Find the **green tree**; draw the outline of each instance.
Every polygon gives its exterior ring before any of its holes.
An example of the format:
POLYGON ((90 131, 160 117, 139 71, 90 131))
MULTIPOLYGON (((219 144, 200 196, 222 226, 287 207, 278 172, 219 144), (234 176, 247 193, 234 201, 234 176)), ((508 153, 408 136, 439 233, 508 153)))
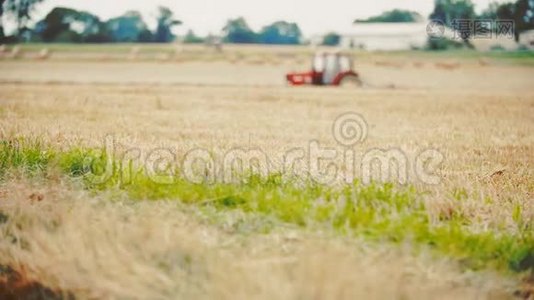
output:
POLYGON ((227 24, 223 27, 224 40, 225 42, 242 44, 251 43, 256 43, 258 40, 257 34, 249 27, 245 19, 241 17, 240 18, 228 20, 227 24))
POLYGON ((534 1, 524 0, 517 0, 519 1, 499 4, 493 1, 488 8, 478 17, 482 19, 513 20, 515 23, 515 37, 517 41, 521 32, 527 30, 534 29, 534 1))
POLYGON ((36 4, 44 0, 0 0, 0 40, 3 40, 5 37, 3 22, 3 17, 8 16, 14 19, 17 25, 17 34, 20 34, 26 26, 31 17, 31 13, 36 4))
POLYGON ((487 8, 483 10, 481 14, 477 17, 480 19, 491 20, 496 20, 497 18, 497 10, 499 9, 500 5, 496 2, 491 2, 487 8))
POLYGON ((263 27, 259 35, 259 39, 261 43, 268 44, 281 44, 292 45, 299 44, 302 37, 302 33, 299 27, 296 23, 292 23, 284 21, 279 21, 270 25, 263 27))
MULTIPOLYGON (((435 7, 433 11, 430 16, 430 19, 440 21, 448 26, 452 26, 459 20, 474 20, 476 15, 474 10, 474 6, 471 0, 435 0, 435 7)), ((461 30, 462 32, 461 36, 465 43, 467 43, 470 36, 470 32, 461 30)))
MULTIPOLYGON (((514 19, 516 26, 516 42, 519 38, 519 34, 524 31, 534 29, 534 1, 530 0, 518 0, 515 4, 513 10, 514 19)), ((508 9, 504 9, 505 10, 501 12, 504 16, 510 12, 508 9)))
POLYGON ((183 23, 179 20, 175 19, 174 14, 169 8, 160 5, 159 9, 159 13, 157 19, 157 26, 155 34, 155 42, 161 43, 165 43, 170 42, 174 39, 174 35, 172 33, 172 28, 183 23))
POLYGON ((495 13, 497 19, 506 20, 513 20, 516 18, 515 13, 515 4, 513 3, 506 3, 499 5, 496 10, 495 13))
POLYGON ((190 29, 185 36, 183 42, 187 44, 197 44, 204 43, 205 41, 205 39, 196 35, 193 30, 190 29))
POLYGON ((37 23, 34 32, 40 37, 42 41, 49 42, 105 42, 110 41, 104 25, 97 16, 87 12, 61 7, 57 7, 45 16, 45 18, 37 23))
POLYGON ((468 19, 471 20, 475 18, 474 5, 471 0, 435 0, 435 6, 434 11, 430 14, 430 19, 434 20, 438 20, 448 25, 452 24, 454 20, 468 19))
POLYGON ((341 37, 339 34, 332 32, 325 35, 322 42, 322 45, 331 46, 335 46, 339 45, 341 41, 341 37))
POLYGON ((115 42, 148 42, 152 40, 152 34, 149 30, 140 13, 136 11, 130 11, 119 17, 111 19, 106 22, 106 28, 111 38, 115 42))
POLYGON ((377 16, 375 16, 365 19, 355 20, 354 23, 377 23, 381 22, 396 23, 400 23, 417 22, 423 19, 419 13, 411 11, 398 9, 393 9, 393 10, 385 12, 377 16))

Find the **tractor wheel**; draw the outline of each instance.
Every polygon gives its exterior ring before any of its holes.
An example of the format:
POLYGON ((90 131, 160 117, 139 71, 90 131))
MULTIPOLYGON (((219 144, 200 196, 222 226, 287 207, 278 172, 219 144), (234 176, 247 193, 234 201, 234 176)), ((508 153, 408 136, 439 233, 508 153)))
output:
POLYGON ((350 75, 346 75, 348 76, 343 77, 339 84, 340 87, 349 88, 360 87, 364 84, 358 76, 350 75))

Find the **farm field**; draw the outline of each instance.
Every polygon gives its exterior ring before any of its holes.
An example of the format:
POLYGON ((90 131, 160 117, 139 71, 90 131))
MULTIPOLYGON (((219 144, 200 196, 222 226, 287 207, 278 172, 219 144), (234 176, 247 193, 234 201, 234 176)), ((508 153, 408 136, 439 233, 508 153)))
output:
POLYGON ((0 298, 44 294, 51 298, 91 298, 352 299, 360 297, 375 299, 403 298, 416 299, 530 299, 534 294, 534 72, 532 55, 461 52, 431 54, 424 52, 356 53, 356 67, 365 84, 362 88, 289 87, 283 82, 286 71, 308 69, 309 48, 228 46, 221 54, 201 47, 163 48, 152 46, 133 51, 130 46, 55 47, 45 60, 33 57, 43 45, 29 45, 18 58, 0 58, 0 298), (252 167, 259 165, 259 174, 236 168, 225 174, 227 155, 254 151, 252 167), (387 153, 400 161, 382 181, 379 166, 372 153, 387 153), (315 147, 334 151, 337 155, 315 165, 311 157, 315 147), (301 150, 303 163, 288 171, 285 159, 296 150, 301 150), (200 153, 197 160, 208 161, 215 169, 193 162, 188 170, 191 153, 200 153), (339 122, 349 116, 356 127, 339 122), (324 175, 336 169, 335 176, 324 175), (348 164, 345 155, 352 154, 348 164))

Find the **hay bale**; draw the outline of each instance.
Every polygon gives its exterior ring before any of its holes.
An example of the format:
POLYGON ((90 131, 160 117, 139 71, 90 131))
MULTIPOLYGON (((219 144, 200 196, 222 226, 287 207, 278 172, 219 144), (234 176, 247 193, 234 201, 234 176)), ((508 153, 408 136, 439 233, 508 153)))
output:
POLYGON ((444 70, 454 70, 459 68, 460 66, 460 64, 456 62, 439 62, 434 65, 439 69, 444 70))
POLYGON ((392 61, 383 61, 379 60, 374 62, 375 66, 390 68, 393 68, 400 69, 404 67, 404 64, 400 62, 392 61))
POLYGON ((163 52, 158 54, 157 53, 156 59, 161 62, 165 62, 170 60, 172 59, 172 55, 171 53, 163 52))
POLYGON ((246 59, 245 62, 246 64, 255 65, 264 65, 266 63, 264 58, 260 56, 254 55, 256 56, 252 56, 246 59))
POLYGON ((237 58, 233 57, 230 57, 227 59, 230 64, 235 65, 239 63, 239 60, 237 58))
POLYGON ((480 58, 478 61, 479 65, 483 67, 485 67, 489 65, 490 63, 488 59, 486 58, 480 58))
POLYGON ((419 61, 415 61, 414 63, 413 61, 413 65, 414 67, 419 69, 424 67, 425 64, 424 63, 419 61))
POLYGON ((137 60, 140 52, 140 48, 137 46, 131 48, 128 58, 130 60, 137 60))
POLYGON ((22 51, 20 47, 21 46, 14 46, 9 54, 9 58, 16 59, 21 57, 22 55, 22 51))
POLYGON ((183 45, 179 44, 176 44, 173 48, 171 53, 169 53, 169 60, 178 61, 182 62, 188 60, 189 56, 191 56, 190 52, 189 52, 185 49, 183 45))
POLYGON ((223 45, 221 41, 216 41, 218 42, 214 43, 213 47, 216 53, 222 53, 223 51, 223 45))
POLYGON ((49 58, 50 56, 50 52, 48 48, 43 48, 43 50, 42 48, 38 54, 37 59, 41 60, 45 60, 49 58))

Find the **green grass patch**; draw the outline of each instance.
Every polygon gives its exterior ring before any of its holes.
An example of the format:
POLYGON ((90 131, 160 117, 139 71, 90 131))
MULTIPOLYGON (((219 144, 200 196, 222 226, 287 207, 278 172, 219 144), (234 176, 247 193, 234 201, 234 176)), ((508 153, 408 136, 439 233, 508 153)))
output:
POLYGON ((519 50, 513 51, 495 51, 483 52, 472 50, 453 50, 451 51, 446 51, 443 53, 438 53, 434 55, 452 58, 461 58, 478 60, 481 59, 490 59, 494 61, 512 64, 528 66, 534 66, 534 51, 519 50))
MULTIPOLYGON (((45 173, 47 169, 56 168, 74 180, 80 181, 89 191, 118 190, 127 194, 133 200, 174 200, 201 207, 206 206, 221 211, 239 210, 258 216, 263 216, 302 227, 329 229, 347 236, 362 237, 373 242, 402 243, 409 242, 417 248, 430 248, 460 260, 469 269, 482 269, 487 268, 520 272, 534 269, 534 236, 531 224, 527 224, 522 220, 520 208, 515 210, 512 217, 518 225, 514 234, 508 231, 490 230, 479 232, 470 232, 463 218, 451 218, 447 220, 431 221, 424 203, 417 191, 409 187, 396 187, 392 183, 363 185, 358 182, 348 185, 335 187, 306 182, 283 180, 281 174, 273 174, 267 177, 253 175, 243 176, 241 181, 236 183, 196 184, 179 177, 166 184, 156 183, 140 168, 136 168, 130 163, 122 166, 99 150, 74 149, 67 151, 57 151, 44 147, 41 143, 17 140, 0 142, 0 173, 4 174, 12 169, 22 170, 28 174, 45 173)), ((451 196, 459 201, 466 197, 466 191, 457 188, 451 196)))
POLYGON ((481 51, 466 49, 451 49, 453 50, 433 51, 420 50, 408 51, 376 52, 366 53, 358 53, 357 57, 381 57, 385 59, 389 57, 398 58, 406 57, 407 58, 418 59, 441 60, 457 60, 461 62, 478 61, 484 59, 488 59, 493 62, 516 65, 530 66, 534 66, 534 51, 524 50, 507 51, 505 50, 481 51))
MULTIPOLYGON (((478 51, 470 49, 449 49, 451 50, 435 51, 418 50, 406 51, 352 51, 359 60, 375 60, 372 58, 379 57, 385 58, 392 57, 403 57, 417 59, 425 58, 430 59, 447 59, 470 60, 489 59, 496 62, 530 66, 534 66, 534 51, 524 50, 507 51, 503 50, 483 51, 478 51)), ((85 44, 49 43, 25 43, 19 45, 22 51, 31 52, 38 52, 44 48, 48 49, 53 53, 80 53, 126 55, 130 53, 133 48, 139 48, 142 54, 174 53, 176 50, 174 45, 170 44, 158 44, 150 43, 146 44, 132 43, 85 44)), ((230 49, 226 49, 225 53, 233 53, 243 56, 272 55, 271 53, 275 53, 266 46, 262 49, 261 47, 249 47, 243 46, 236 48, 234 44, 230 49)), ((287 47, 287 52, 297 55, 305 55, 306 58, 314 53, 307 47, 303 45, 301 46, 293 46, 287 47)), ((201 58, 206 56, 193 51, 187 54, 187 57, 196 58, 201 58)))
POLYGON ((0 141, 0 177, 4 175, 8 169, 16 168, 30 175, 34 175, 39 172, 46 170, 50 161, 55 155, 53 151, 46 149, 39 141, 31 141, 23 139, 6 141, 4 140, 0 141))

